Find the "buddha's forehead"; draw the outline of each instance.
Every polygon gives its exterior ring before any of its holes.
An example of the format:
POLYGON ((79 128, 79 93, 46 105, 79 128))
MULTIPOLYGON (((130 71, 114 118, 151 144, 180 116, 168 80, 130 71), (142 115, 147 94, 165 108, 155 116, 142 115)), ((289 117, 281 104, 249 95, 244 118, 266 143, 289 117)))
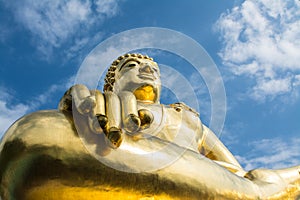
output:
POLYGON ((146 58, 130 57, 128 58, 126 58, 122 60, 121 61, 117 66, 117 69, 120 70, 121 70, 123 66, 124 67, 127 63, 134 62, 140 65, 146 64, 151 65, 151 66, 156 68, 159 69, 158 64, 154 61, 146 58))

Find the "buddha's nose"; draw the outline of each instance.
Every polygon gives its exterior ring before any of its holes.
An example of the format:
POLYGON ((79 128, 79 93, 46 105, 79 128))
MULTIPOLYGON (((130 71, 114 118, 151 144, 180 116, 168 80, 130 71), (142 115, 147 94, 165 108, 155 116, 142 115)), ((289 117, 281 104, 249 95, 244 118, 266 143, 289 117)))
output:
POLYGON ((154 72, 152 68, 149 64, 146 64, 142 65, 142 67, 138 70, 141 72, 149 73, 153 73, 154 72))

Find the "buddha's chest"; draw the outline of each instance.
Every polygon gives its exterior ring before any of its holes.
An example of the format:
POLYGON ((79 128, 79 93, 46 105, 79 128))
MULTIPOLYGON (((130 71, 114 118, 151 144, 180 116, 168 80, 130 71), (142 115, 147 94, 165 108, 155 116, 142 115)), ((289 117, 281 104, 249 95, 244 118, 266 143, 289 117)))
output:
POLYGON ((153 117, 153 121, 148 129, 141 131, 142 135, 154 136, 159 138, 193 150, 197 151, 197 141, 201 134, 199 131, 201 125, 199 119, 195 114, 185 110, 180 110, 167 106, 157 104, 159 105, 139 105, 139 109, 144 108, 142 109, 147 109, 152 113, 153 117))

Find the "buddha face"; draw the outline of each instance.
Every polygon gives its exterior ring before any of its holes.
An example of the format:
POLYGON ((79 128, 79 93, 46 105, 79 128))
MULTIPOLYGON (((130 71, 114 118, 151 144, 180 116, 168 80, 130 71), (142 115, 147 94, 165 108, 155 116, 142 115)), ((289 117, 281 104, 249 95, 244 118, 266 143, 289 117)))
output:
POLYGON ((148 59, 136 58, 129 58, 119 63, 115 72, 115 78, 114 91, 117 93, 121 91, 129 91, 134 93, 138 101, 142 101, 150 103, 158 103, 160 94, 161 87, 160 72, 157 63, 152 61, 148 59))

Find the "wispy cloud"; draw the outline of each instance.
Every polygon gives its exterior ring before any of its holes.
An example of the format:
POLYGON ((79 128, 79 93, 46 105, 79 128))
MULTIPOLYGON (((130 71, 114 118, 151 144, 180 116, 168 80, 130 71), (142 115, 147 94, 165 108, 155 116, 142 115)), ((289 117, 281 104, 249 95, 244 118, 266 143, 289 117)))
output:
MULTIPOLYGON (((200 74, 193 73, 188 79, 193 87, 195 94, 197 98, 199 108, 198 111, 199 111, 201 116, 201 120, 207 121, 207 124, 211 119, 211 110, 212 112, 211 103, 211 97, 212 99, 210 92, 207 87, 204 81, 199 75, 200 74)), ((186 98, 193 98, 195 97, 189 96, 186 98)), ((194 109, 197 109, 195 106, 194 109)))
POLYGON ((53 96, 57 96, 57 93, 59 93, 59 97, 62 97, 65 91, 71 87, 73 85, 74 85, 75 76, 72 76, 68 78, 55 84, 50 85, 45 91, 45 92, 38 95, 32 98, 28 103, 29 107, 30 107, 30 111, 37 110, 41 106, 49 103, 49 101, 53 100, 58 103, 59 99, 53 99, 53 96))
POLYGON ((21 103, 13 105, 14 106, 9 105, 9 102, 13 102, 14 99, 10 91, 8 91, 8 89, 1 87, 0 88, 0 94, 1 92, 0 101, 0 138, 1 138, 3 134, 12 123, 17 119, 26 113, 30 110, 29 106, 21 103))
POLYGON ((4 133, 9 127, 16 120, 24 115, 39 109, 42 106, 52 101, 58 102, 59 99, 53 99, 54 94, 58 93, 62 96, 69 87, 74 84, 74 78, 73 76, 59 83, 51 85, 45 92, 28 100, 28 101, 20 103, 16 103, 15 100, 16 99, 13 91, 7 88, 0 86, 0 95, 1 93, 0 100, 0 140, 4 133))
POLYGON ((178 71, 173 68, 170 66, 165 65, 161 64, 160 67, 161 71, 161 75, 162 85, 167 88, 173 93, 176 95, 177 99, 170 99, 167 94, 163 94, 165 97, 170 103, 174 103, 177 101, 183 102, 197 110, 199 106, 198 107, 199 102, 197 100, 196 92, 194 86, 190 80, 186 77, 184 75, 182 71, 178 71))
POLYGON ((286 139, 278 138, 274 138, 272 139, 265 139, 258 141, 254 141, 249 144, 252 150, 245 156, 237 156, 237 158, 243 165, 248 170, 256 168, 274 168, 272 169, 290 167, 295 166, 300 164, 300 148, 299 144, 300 140, 299 138, 284 138, 286 139))
POLYGON ((97 1, 87 0, 83 1, 79 0, 62 1, 58 0, 34 1, 26 0, 25 1, 19 2, 6 1, 5 3, 13 12, 17 22, 23 25, 23 27, 29 30, 33 37, 33 44, 45 55, 51 55, 54 49, 66 46, 71 47, 71 51, 87 43, 87 36, 95 26, 101 24, 104 20, 117 14, 118 12, 118 0, 95 0, 97 1))
POLYGON ((220 55, 223 60, 224 65, 228 66, 235 75, 243 75, 255 80, 255 85, 249 90, 249 94, 256 100, 263 101, 277 97, 279 95, 285 95, 289 94, 294 97, 298 95, 299 89, 300 59, 300 2, 297 0, 280 0, 276 1, 268 0, 253 1, 247 0, 241 4, 222 14, 217 22, 215 27, 220 33, 224 45, 220 53, 220 55))
POLYGON ((229 150, 231 146, 233 146, 237 145, 241 143, 240 139, 241 135, 240 135, 241 130, 245 130, 246 128, 244 123, 242 122, 237 122, 230 124, 224 127, 224 128, 222 131, 222 135, 220 135, 221 142, 222 141, 223 141, 225 145, 229 147, 229 150), (237 134, 238 132, 239 134, 237 134))
POLYGON ((0 24, 0 42, 4 43, 7 39, 8 38, 10 37, 10 30, 5 26, 7 25, 0 24))

